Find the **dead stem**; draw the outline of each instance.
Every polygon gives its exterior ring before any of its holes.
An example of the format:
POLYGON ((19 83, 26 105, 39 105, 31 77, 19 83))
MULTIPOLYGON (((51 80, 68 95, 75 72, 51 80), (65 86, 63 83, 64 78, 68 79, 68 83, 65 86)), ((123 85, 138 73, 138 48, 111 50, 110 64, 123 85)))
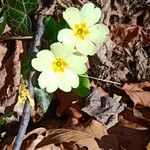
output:
MULTIPOLYGON (((24 106, 24 110, 22 116, 20 125, 18 133, 14 143, 13 150, 20 150, 22 144, 26 131, 30 118, 31 107, 27 101, 26 101, 24 106)), ((32 58, 31 57, 33 53, 38 52, 41 44, 41 39, 44 32, 44 30, 43 19, 46 17, 40 14, 38 17, 37 29, 35 37, 33 43, 31 43, 31 48, 29 50, 28 57, 31 61, 32 58)), ((30 95, 34 100, 34 91, 32 83, 33 78, 32 80, 32 78, 35 72, 35 71, 31 70, 33 69, 31 68, 29 73, 28 86, 30 94, 30 95)))
POLYGON ((123 85, 121 83, 108 80, 98 78, 84 75, 78 75, 85 78, 87 78, 92 79, 100 81, 114 84, 121 85, 123 85))
POLYGON ((0 40, 0 43, 3 43, 4 41, 15 40, 28 40, 33 39, 33 36, 22 36, 24 37, 18 36, 20 37, 7 37, 5 38, 0 40))

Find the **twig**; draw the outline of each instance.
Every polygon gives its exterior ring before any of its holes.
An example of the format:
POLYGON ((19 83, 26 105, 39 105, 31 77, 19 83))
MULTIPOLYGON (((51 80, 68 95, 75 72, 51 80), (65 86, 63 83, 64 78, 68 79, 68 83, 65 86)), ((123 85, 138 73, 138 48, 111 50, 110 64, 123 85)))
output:
POLYGON ((24 108, 22 117, 18 133, 16 138, 14 144, 13 150, 20 150, 21 145, 26 131, 30 118, 30 115, 31 107, 28 103, 27 100, 24 105, 24 108))
POLYGON ((20 36, 16 37, 5 37, 7 38, 0 39, 0 43, 3 43, 4 41, 15 40, 28 40, 33 39, 33 36, 25 36, 21 37, 23 36, 20 36))
POLYGON ((123 85, 121 83, 108 80, 98 78, 84 75, 78 75, 85 78, 87 78, 92 79, 100 81, 114 84, 121 85, 123 85))
MULTIPOLYGON (((14 143, 13 150, 20 150, 26 131, 30 118, 31 107, 27 101, 26 101, 24 106, 24 110, 23 112, 21 121, 18 133, 14 143)), ((43 21, 44 17, 41 13, 38 17, 37 31, 35 37, 35 38, 31 46, 31 48, 28 53, 29 59, 31 59, 32 54, 36 52, 38 52, 38 51, 40 47, 41 42, 41 38, 44 32, 44 28, 43 21)), ((28 82, 28 86, 31 98, 35 99, 34 98, 34 91, 32 83, 32 78, 35 72, 31 69, 30 69, 28 82)))

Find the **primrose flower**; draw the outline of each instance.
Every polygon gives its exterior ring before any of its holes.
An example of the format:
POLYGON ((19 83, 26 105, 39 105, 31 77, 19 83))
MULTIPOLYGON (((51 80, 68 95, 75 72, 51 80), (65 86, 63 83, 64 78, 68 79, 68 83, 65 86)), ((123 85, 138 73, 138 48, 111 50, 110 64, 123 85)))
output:
POLYGON ((33 68, 40 72, 43 72, 39 75, 38 82, 39 86, 43 89, 46 88, 47 92, 51 93, 57 90, 58 88, 62 90, 63 91, 67 92, 71 91, 71 88, 77 88, 79 85, 79 79, 78 75, 81 74, 85 73, 87 70, 87 68, 85 64, 87 61, 87 57, 75 54, 73 53, 76 51, 71 45, 63 44, 58 42, 53 44, 50 47, 51 51, 49 50, 43 50, 37 53, 37 58, 33 58, 31 63, 33 68))
POLYGON ((98 44, 103 43, 106 39, 107 35, 109 34, 109 30, 107 26, 103 24, 96 24, 99 20, 101 16, 101 12, 100 8, 96 7, 95 8, 93 3, 87 3, 82 7, 80 11, 76 8, 72 7, 67 8, 66 11, 63 12, 63 17, 66 21, 67 22, 71 29, 64 29, 60 30, 57 37, 59 42, 71 44, 76 47, 76 48, 81 54, 86 55, 94 55, 96 52, 96 44, 98 44))

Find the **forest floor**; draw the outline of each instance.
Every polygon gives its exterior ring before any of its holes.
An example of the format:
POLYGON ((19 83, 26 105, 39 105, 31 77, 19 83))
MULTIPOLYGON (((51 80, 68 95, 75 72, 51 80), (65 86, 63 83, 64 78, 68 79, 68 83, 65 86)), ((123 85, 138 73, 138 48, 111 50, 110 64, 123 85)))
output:
MULTIPOLYGON (((64 93, 58 90, 54 95, 54 97, 47 111, 44 114, 37 103, 34 110, 31 110, 31 117, 22 146, 21 150, 109 150, 150 150, 150 0, 137 0, 135 1, 129 0, 57 0, 49 3, 43 0, 44 5, 48 6, 47 13, 52 14, 55 18, 59 18, 64 10, 69 6, 80 7, 87 2, 91 2, 102 9, 102 16, 100 22, 109 26, 110 32, 109 36, 104 44, 97 47, 97 54, 89 57, 88 68, 88 74, 91 78, 90 81, 91 87, 90 94, 86 97, 81 97, 76 95, 72 92, 68 93, 64 93)), ((0 37, 0 143, 0 150, 11 150, 15 138, 20 124, 21 115, 23 110, 23 104, 18 104, 17 99, 20 81, 22 60, 29 47, 32 37, 21 38, 16 34, 11 32, 11 28, 7 26, 4 32, 0 37)), ((47 43, 43 39, 44 47, 47 43)))

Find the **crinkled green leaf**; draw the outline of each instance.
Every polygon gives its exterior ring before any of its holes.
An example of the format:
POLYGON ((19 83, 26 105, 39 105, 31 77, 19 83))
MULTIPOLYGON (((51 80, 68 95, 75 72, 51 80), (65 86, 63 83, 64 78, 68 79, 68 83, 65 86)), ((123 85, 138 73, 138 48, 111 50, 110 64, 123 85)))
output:
POLYGON ((5 12, 0 18, 0 34, 2 34, 5 28, 6 24, 6 17, 5 12))
POLYGON ((13 29, 14 32, 19 34, 26 35, 30 35, 31 33, 31 29, 32 25, 29 15, 30 14, 36 9, 38 5, 38 1, 36 0, 5 0, 3 1, 5 12, 6 10, 6 14, 7 22, 11 29, 13 29))
POLYGON ((46 112, 52 100, 53 95, 49 93, 47 93, 45 89, 42 89, 35 87, 34 88, 35 97, 36 97, 39 104, 44 113, 46 112))
POLYGON ((78 87, 79 88, 73 89, 73 91, 74 93, 82 97, 85 97, 89 95, 90 93, 90 83, 89 79, 84 77, 80 77, 79 79, 80 83, 78 87))

